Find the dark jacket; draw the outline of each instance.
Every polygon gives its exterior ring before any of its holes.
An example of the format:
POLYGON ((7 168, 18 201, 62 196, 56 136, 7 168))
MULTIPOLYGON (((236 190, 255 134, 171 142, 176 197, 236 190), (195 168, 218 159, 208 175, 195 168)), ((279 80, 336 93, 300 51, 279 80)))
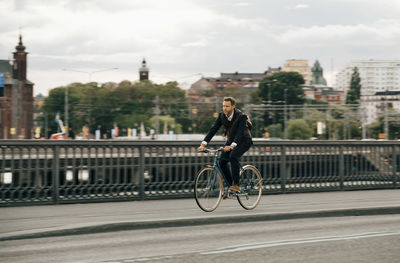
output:
POLYGON ((222 125, 225 129, 224 133, 227 138, 226 145, 230 145, 233 141, 238 145, 245 140, 249 140, 252 144, 252 139, 250 131, 246 124, 247 120, 247 115, 243 114, 240 110, 236 109, 235 108, 233 117, 230 122, 223 112, 219 113, 219 115, 214 124, 204 139, 208 144, 213 137, 222 125))

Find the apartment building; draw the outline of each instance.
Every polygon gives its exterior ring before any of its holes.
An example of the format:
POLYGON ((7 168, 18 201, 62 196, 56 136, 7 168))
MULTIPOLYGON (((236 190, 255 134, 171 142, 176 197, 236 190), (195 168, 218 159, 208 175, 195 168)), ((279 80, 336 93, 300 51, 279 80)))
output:
POLYGON ((292 59, 288 60, 286 60, 281 70, 281 71, 286 72, 297 72, 302 75, 305 81, 305 84, 310 84, 312 79, 312 73, 311 68, 308 64, 308 60, 292 59))
POLYGON ((356 60, 349 63, 336 75, 336 89, 343 90, 347 93, 350 85, 351 76, 355 67, 357 67, 360 74, 361 82, 361 96, 366 95, 373 95, 377 92, 392 91, 400 91, 400 60, 369 60, 356 60))

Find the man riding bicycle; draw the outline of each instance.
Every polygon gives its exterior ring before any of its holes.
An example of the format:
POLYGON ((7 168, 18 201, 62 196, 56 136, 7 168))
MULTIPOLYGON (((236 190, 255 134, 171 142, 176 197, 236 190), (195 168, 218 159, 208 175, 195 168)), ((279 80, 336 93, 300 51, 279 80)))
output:
POLYGON ((231 186, 229 190, 236 192, 240 192, 239 184, 240 162, 240 157, 249 150, 253 143, 250 130, 251 128, 251 123, 248 119, 247 115, 243 114, 240 110, 236 109, 236 102, 234 98, 230 97, 225 97, 223 100, 223 112, 220 112, 214 124, 211 128, 198 149, 200 152, 204 151, 206 146, 222 125, 225 129, 224 134, 226 136, 227 140, 219 163, 222 171, 231 186), (228 162, 231 162, 231 172, 228 166, 228 162))

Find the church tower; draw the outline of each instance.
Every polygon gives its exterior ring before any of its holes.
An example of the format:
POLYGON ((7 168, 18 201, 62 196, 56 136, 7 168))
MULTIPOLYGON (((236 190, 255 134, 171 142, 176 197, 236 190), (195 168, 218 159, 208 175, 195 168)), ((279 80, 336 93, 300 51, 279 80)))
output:
POLYGON ((18 80, 21 81, 25 81, 27 78, 26 74, 27 72, 27 52, 25 52, 25 47, 22 42, 22 37, 20 34, 19 38, 19 42, 17 46, 16 45, 16 50, 17 51, 13 52, 14 56, 13 73, 13 78, 18 80))
POLYGON ((146 63, 145 57, 144 59, 143 57, 142 66, 139 70, 139 77, 140 81, 147 80, 149 80, 149 68, 147 68, 146 63))
POLYGON ((325 85, 326 87, 327 83, 326 80, 323 76, 323 70, 318 60, 316 60, 313 67, 311 71, 312 71, 312 76, 311 85, 325 85))
POLYGON ((10 130, 8 138, 19 139, 31 139, 33 128, 33 83, 27 79, 27 53, 23 44, 21 35, 20 34, 18 44, 15 48, 13 65, 12 66, 12 76, 13 80, 11 80, 9 88, 11 89, 9 100, 10 100, 9 109, 10 119, 10 130))

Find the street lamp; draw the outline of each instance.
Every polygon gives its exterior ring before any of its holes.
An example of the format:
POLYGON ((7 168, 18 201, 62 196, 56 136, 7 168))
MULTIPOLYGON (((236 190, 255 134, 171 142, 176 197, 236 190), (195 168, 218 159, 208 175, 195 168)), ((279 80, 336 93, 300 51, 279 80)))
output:
MULTIPOLYGON (((120 68, 109 68, 100 70, 92 71, 83 71, 71 69, 62 69, 63 71, 76 72, 81 73, 88 74, 89 80, 89 84, 91 81, 92 75, 96 73, 114 70, 118 70, 120 68)), ((68 86, 66 86, 65 95, 65 126, 67 127, 66 132, 66 136, 68 139, 69 133, 69 125, 68 106, 68 86)))
POLYGON ((287 139, 287 89, 284 89, 284 104, 285 102, 284 107, 284 139, 287 139))

